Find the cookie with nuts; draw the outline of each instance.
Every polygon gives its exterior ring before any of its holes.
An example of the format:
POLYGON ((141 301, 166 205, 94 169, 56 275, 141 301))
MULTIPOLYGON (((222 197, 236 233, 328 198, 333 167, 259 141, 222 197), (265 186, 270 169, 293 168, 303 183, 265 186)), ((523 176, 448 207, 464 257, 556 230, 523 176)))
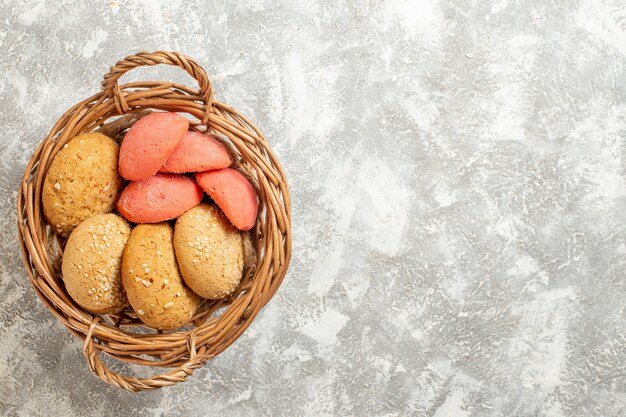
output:
POLYGON ((122 185, 122 180, 117 171, 117 165, 119 146, 114 140, 100 133, 86 133, 77 136, 64 145, 55 157, 48 170, 42 188, 42 200, 44 217, 54 232, 67 236, 84 220, 96 214, 112 212, 122 185))
POLYGON ((225 297, 233 292, 241 280, 244 263, 244 255, 243 236, 215 206, 207 204, 200 204, 179 217, 176 223, 174 237, 174 244, 176 255, 181 273, 186 283, 194 292, 207 299, 217 299, 225 297))
POLYGON ((121 271, 122 255, 127 241, 131 233, 131 227, 125 220, 114 214, 100 214, 88 218, 73 230, 66 244, 62 264, 62 272, 66 290, 75 302, 85 309, 93 313, 104 314, 115 313, 123 309, 128 303, 121 281, 121 271))
POLYGON ((133 229, 123 254, 122 263, 122 282, 127 294, 130 304, 137 315, 146 325, 158 329, 175 329, 189 322, 196 311, 201 300, 199 296, 193 293, 185 284, 179 271, 174 252, 173 241, 173 227, 166 222, 154 224, 140 224, 133 229))

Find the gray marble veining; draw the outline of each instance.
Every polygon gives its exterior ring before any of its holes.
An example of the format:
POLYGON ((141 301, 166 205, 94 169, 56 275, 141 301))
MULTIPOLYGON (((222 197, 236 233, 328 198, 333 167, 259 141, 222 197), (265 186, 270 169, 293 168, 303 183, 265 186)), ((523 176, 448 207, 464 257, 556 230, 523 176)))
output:
MULTIPOLYGON (((626 412, 626 4, 621 0, 538 0, 242 1, 0 1, 0 181, 2 220, 0 239, 0 416, 197 416, 214 415, 329 416, 624 416, 626 412), (21 174, 38 142, 67 108, 98 90, 101 77, 116 60, 138 50, 178 50, 194 57, 207 69, 219 98, 244 112, 264 131, 287 173, 292 191, 294 248, 292 266, 278 294, 248 330, 232 347, 178 387, 133 396, 99 382, 84 365, 80 344, 43 308, 23 273, 16 238, 14 203, 21 174)), ((125 79, 172 79, 194 85, 181 70, 160 68, 135 71, 125 79)), ((142 374, 142 370, 127 366, 122 370, 142 374)))

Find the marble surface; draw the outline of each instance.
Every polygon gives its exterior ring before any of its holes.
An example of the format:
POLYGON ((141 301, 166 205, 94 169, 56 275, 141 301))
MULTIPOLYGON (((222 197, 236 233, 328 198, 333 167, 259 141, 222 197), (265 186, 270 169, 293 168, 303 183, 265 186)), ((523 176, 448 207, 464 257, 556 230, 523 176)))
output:
MULTIPOLYGON (((622 416, 626 414, 626 3, 622 0, 280 1, 22 1, 0 0, 0 209, 0 416, 254 416, 622 416), (177 387, 135 395, 105 385, 87 371, 79 344, 38 301, 22 269, 16 235, 14 206, 21 173, 37 144, 67 107, 97 91, 102 74, 118 59, 138 50, 175 49, 195 57, 209 72, 218 98, 240 109, 262 128, 288 173, 293 201, 293 263, 280 291, 249 329, 231 348, 177 387)), ((148 69, 128 75, 126 79, 174 79, 192 85, 194 81, 178 70, 148 69)))

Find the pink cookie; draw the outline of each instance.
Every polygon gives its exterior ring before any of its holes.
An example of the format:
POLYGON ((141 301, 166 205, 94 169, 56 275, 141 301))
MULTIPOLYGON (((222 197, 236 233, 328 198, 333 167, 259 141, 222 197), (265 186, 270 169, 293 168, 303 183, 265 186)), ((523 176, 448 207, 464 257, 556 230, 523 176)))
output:
POLYGON ((130 129, 123 140, 120 148, 118 169, 121 176, 129 181, 137 181, 145 179, 157 173, 174 151, 188 129, 189 121, 176 113, 170 112, 156 112, 147 115, 138 120, 130 129))
POLYGON ((121 193, 116 205, 118 212, 129 221, 136 223, 155 223, 175 218, 199 204, 203 196, 202 190, 194 180, 183 175, 171 174, 158 174, 144 180, 130 183, 121 193))
POLYGON ((211 136, 199 132, 191 131, 186 133, 174 151, 165 164, 160 170, 160 172, 177 173, 198 172, 229 167, 231 161, 230 157, 223 144, 211 136))
POLYGON ((255 224, 258 208, 258 200, 254 189, 247 179, 239 172, 230 168, 208 171, 196 174, 196 179, 198 183, 211 197, 220 208, 235 227, 242 231, 250 230, 255 224))

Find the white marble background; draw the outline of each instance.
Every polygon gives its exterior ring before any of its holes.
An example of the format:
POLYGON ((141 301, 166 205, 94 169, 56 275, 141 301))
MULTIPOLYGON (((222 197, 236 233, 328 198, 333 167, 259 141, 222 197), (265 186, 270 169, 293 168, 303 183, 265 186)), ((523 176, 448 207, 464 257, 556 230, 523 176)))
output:
MULTIPOLYGON (((0 0, 0 180, 2 224, 0 231, 0 415, 7 416, 330 416, 622 416, 626 414, 626 3, 622 0, 276 1, 134 1, 0 0), (294 262, 278 294, 238 342, 185 383, 169 389, 135 395, 107 386, 89 374, 78 343, 44 308, 31 289, 19 259, 14 208, 19 178, 35 147, 66 108, 97 91, 102 74, 118 59, 138 50, 174 49, 195 57, 210 73, 218 98, 242 110, 264 130, 288 174, 293 200, 294 262)), ((139 70, 127 79, 173 78, 192 84, 179 70, 139 70)))

